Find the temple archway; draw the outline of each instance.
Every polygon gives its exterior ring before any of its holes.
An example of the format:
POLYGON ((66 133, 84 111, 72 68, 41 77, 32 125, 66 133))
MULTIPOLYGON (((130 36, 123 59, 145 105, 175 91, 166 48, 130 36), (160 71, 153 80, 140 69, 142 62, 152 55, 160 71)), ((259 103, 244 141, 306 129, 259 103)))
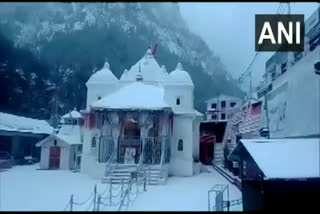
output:
POLYGON ((124 122, 124 127, 123 136, 126 137, 140 137, 140 127, 138 121, 137 121, 133 119, 129 119, 124 122))
POLYGON ((139 158, 141 153, 142 146, 140 136, 140 129, 139 122, 132 118, 125 121, 124 120, 123 127, 123 132, 122 136, 119 140, 119 161, 120 163, 129 164, 136 164, 139 162, 139 158))

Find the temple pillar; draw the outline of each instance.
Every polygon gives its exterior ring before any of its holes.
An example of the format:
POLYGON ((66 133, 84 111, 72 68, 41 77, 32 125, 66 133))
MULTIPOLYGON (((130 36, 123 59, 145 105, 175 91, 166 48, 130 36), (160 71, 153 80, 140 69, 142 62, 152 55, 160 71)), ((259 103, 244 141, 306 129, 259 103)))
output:
POLYGON ((141 112, 139 116, 139 117, 140 135, 142 143, 142 146, 143 150, 145 146, 145 141, 148 135, 149 130, 153 127, 153 123, 152 116, 149 112, 141 112))

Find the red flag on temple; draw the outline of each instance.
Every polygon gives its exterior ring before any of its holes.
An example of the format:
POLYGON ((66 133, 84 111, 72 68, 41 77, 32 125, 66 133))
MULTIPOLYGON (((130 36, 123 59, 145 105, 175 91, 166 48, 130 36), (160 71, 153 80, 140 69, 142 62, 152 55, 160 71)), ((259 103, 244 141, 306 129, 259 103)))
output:
POLYGON ((155 55, 156 53, 157 48, 157 44, 156 43, 152 51, 152 55, 155 55))

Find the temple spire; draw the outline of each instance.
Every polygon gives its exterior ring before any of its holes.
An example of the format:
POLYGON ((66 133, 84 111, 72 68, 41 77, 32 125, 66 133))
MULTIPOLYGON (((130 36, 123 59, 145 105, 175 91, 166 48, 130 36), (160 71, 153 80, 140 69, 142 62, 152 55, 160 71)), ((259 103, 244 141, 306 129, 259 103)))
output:
POLYGON ((141 67, 139 62, 139 70, 137 75, 136 76, 136 81, 143 81, 143 77, 141 73, 141 67))

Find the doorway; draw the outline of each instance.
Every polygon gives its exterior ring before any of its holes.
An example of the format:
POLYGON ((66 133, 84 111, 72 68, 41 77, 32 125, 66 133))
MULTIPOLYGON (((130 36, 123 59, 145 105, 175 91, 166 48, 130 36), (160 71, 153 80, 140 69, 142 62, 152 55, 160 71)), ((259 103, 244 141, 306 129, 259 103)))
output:
POLYGON ((211 165, 214 157, 214 150, 215 136, 211 135, 205 135, 200 138, 200 162, 205 165, 211 165))
POLYGON ((50 147, 49 164, 49 169, 58 169, 60 165, 60 161, 61 147, 59 146, 53 146, 51 147, 50 147))
POLYGON ((118 156, 119 163, 130 164, 137 164, 139 161, 139 159, 141 152, 140 127, 138 121, 132 118, 133 119, 126 120, 124 123, 123 136, 119 139, 118 156))

